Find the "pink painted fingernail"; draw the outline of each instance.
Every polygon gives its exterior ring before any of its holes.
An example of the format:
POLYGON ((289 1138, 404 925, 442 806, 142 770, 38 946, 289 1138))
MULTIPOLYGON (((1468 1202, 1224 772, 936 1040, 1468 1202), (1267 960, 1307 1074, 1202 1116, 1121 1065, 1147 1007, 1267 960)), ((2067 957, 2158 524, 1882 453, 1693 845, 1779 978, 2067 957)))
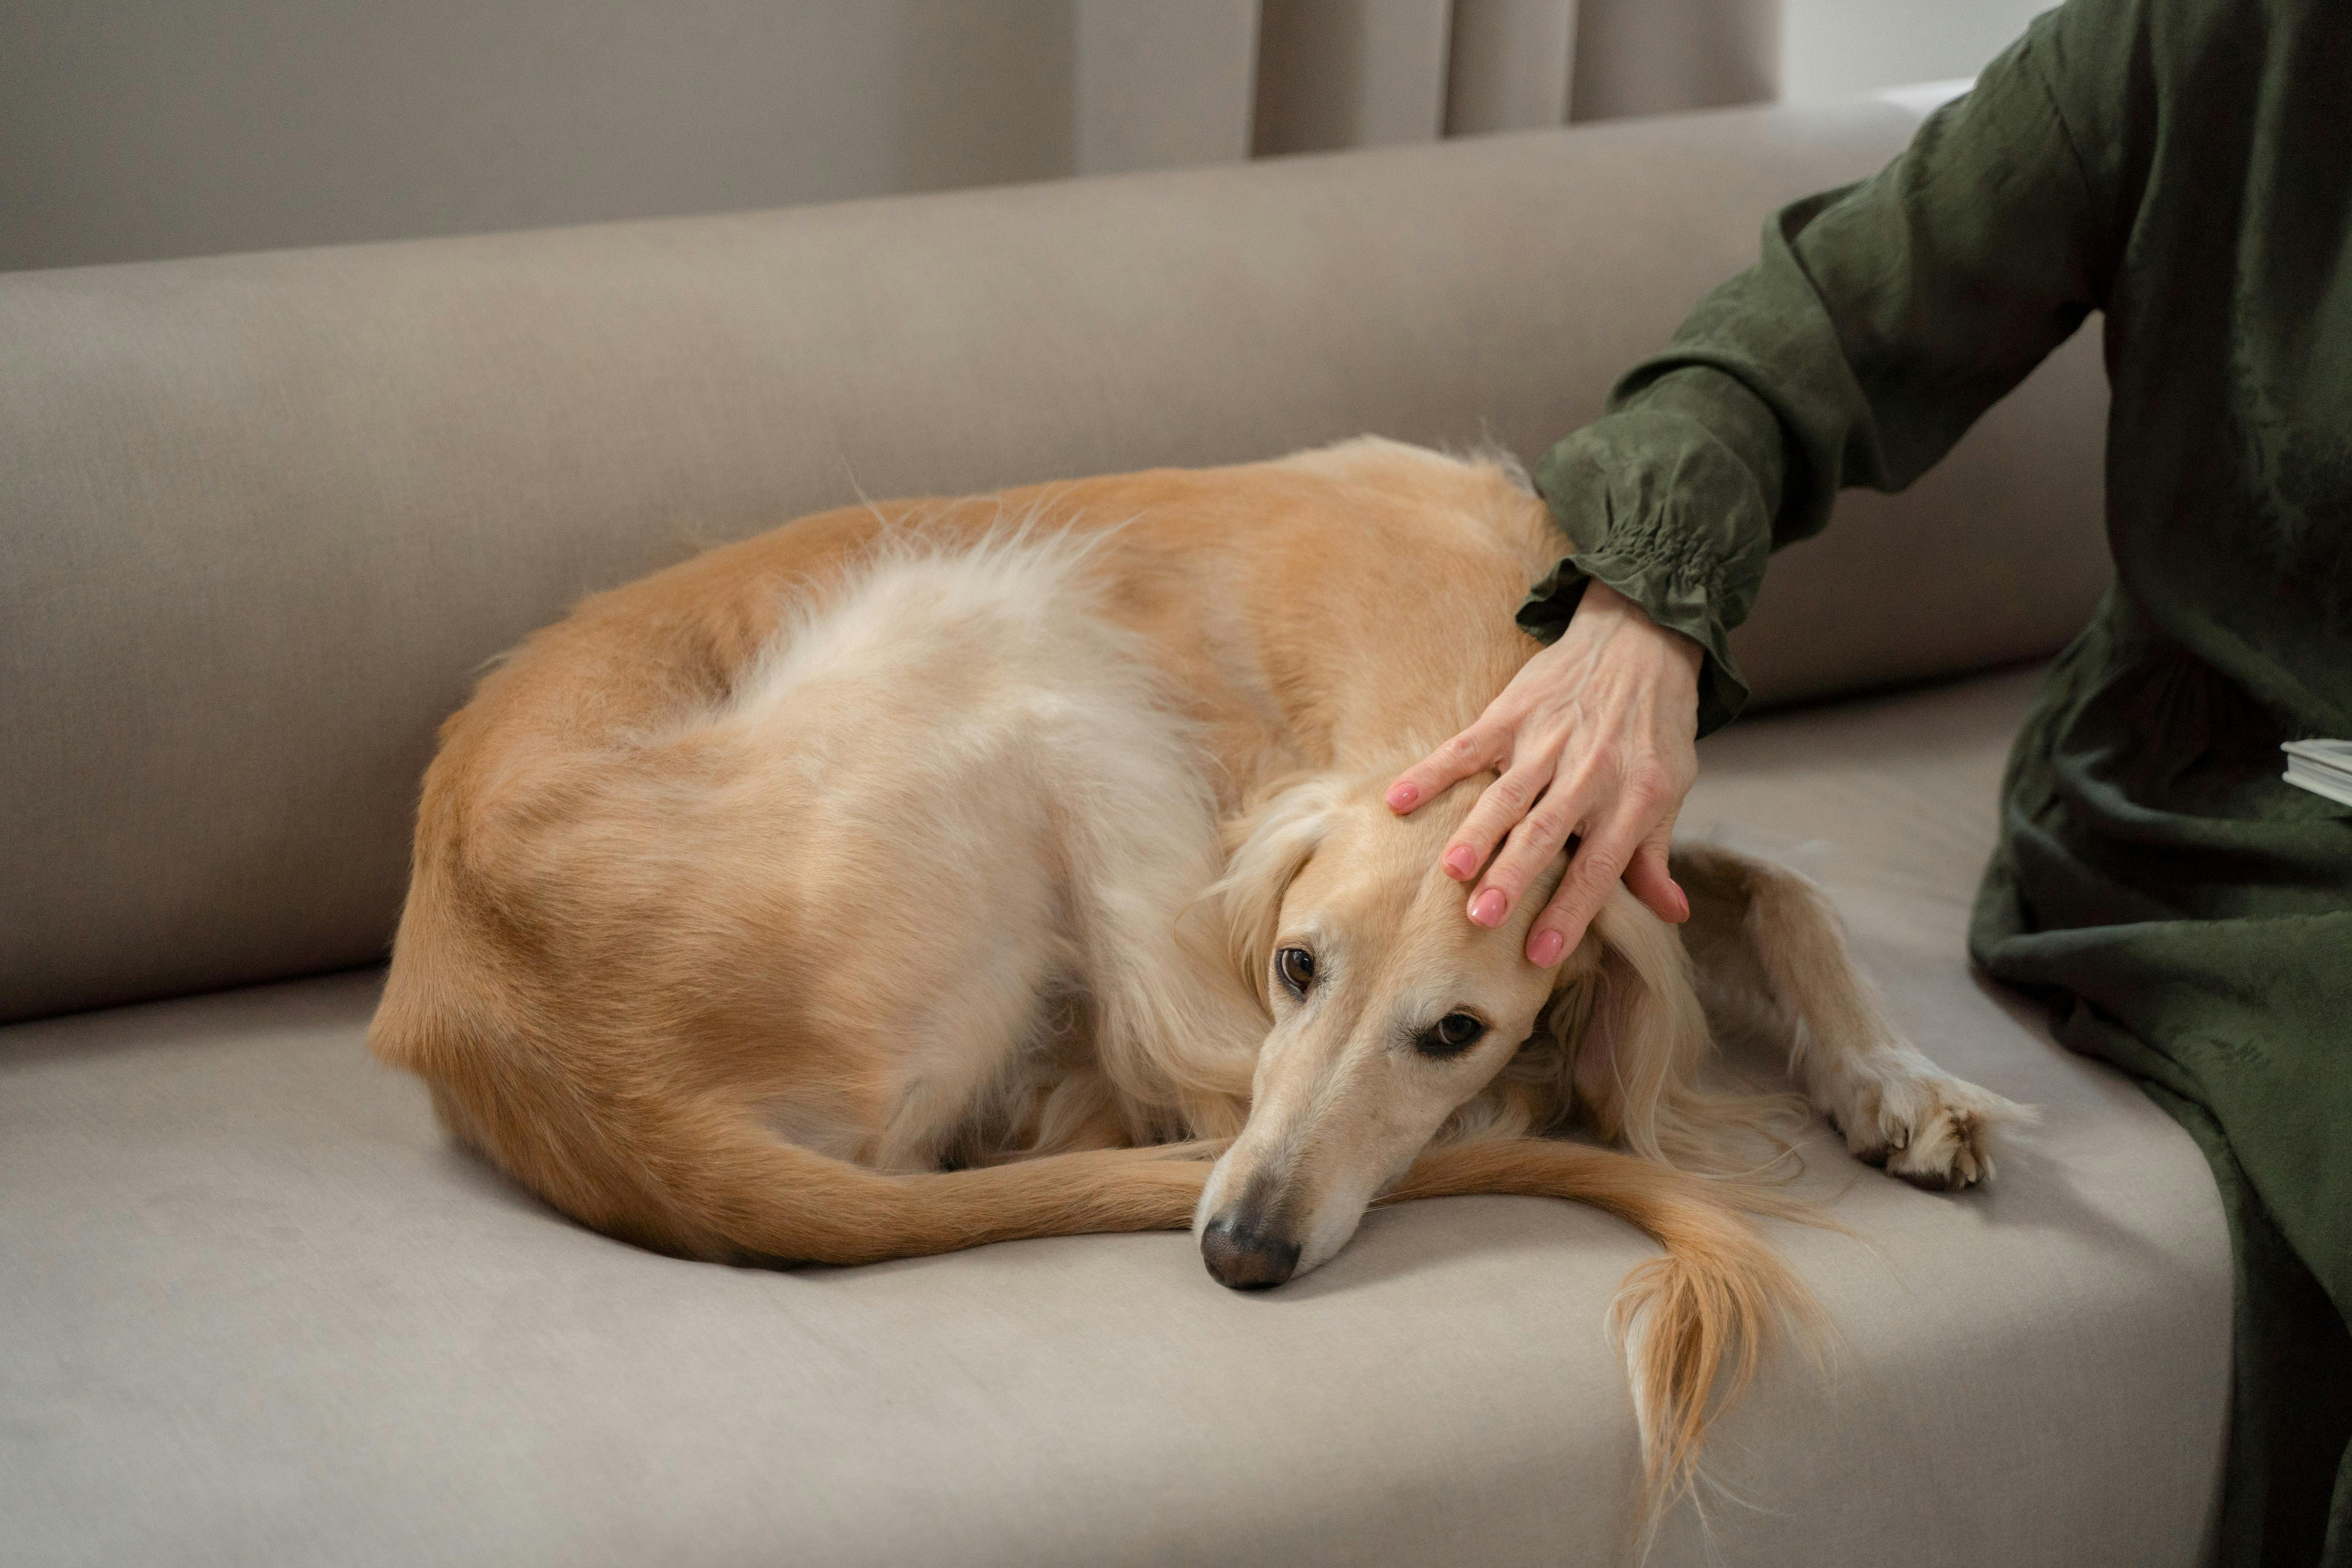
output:
POLYGON ((1444 853, 1442 863, 1445 870, 1456 879, 1465 880, 1475 874, 1477 867, 1477 858, 1474 851, 1466 846, 1455 846, 1444 853))
POLYGON ((1546 930, 1538 933, 1529 949, 1529 959, 1537 967, 1549 968, 1559 963, 1566 945, 1564 935, 1555 931, 1546 930))
POLYGON ((1418 789, 1410 783, 1401 781, 1391 786, 1385 798, 1388 805, 1392 809, 1402 812, 1409 809, 1416 804, 1420 798, 1418 789))
POLYGON ((1507 898, 1499 889, 1488 889, 1476 896, 1469 906, 1469 917, 1475 923, 1491 929, 1501 922, 1507 909, 1507 898))

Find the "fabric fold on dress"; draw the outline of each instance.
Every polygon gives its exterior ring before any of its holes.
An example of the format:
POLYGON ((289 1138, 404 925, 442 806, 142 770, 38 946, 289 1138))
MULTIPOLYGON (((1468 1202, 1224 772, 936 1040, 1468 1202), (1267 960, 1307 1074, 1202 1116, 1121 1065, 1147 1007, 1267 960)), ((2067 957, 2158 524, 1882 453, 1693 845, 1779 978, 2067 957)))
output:
POLYGON ((2352 7, 2331 0, 2075 0, 2040 17, 1965 95, 1928 117, 1907 151, 1871 180, 1791 204, 1767 225, 1758 265, 1710 293, 1664 350, 1620 380, 1600 421, 1555 446, 1534 473, 1573 556, 1533 589, 1519 621, 1540 637, 1559 635, 1586 580, 1603 581, 1702 646, 1701 732, 1732 720, 1748 696, 1727 638, 1756 602, 1772 550, 1821 531, 1840 489, 1907 485, 2095 312, 2102 313, 2112 396, 2105 521, 2118 577, 2087 629, 2053 665, 2003 781, 2000 842, 1975 906, 1969 947, 1987 973, 2048 1001, 2062 1041, 2132 1074, 2205 1151, 2231 1221, 2239 1283, 2233 1426, 2221 1539, 2226 1564, 2352 1563, 2352 808, 2283 782, 2282 742, 2352 735, 2352 7))

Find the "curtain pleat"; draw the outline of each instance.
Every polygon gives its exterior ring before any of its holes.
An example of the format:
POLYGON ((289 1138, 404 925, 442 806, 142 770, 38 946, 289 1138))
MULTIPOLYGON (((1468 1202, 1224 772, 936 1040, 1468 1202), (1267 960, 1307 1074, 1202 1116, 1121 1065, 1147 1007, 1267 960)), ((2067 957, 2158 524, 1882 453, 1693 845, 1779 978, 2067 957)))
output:
POLYGON ((1259 0, 1074 0, 1072 48, 1074 130, 1073 171, 1084 174, 1238 162, 1250 156, 1259 25, 1259 0))
POLYGON ((1073 165, 1081 174, 1189 165, 1552 126, 1569 121, 1773 100, 1780 87, 1783 0, 1072 0, 1073 165))
POLYGON ((1444 133, 1455 136, 1557 126, 1569 120, 1577 34, 1578 0, 1454 0, 1447 78, 1444 133))
POLYGON ((1583 121, 1773 100, 1780 96, 1782 0, 1583 0, 1580 14, 1571 99, 1573 119, 1583 121))
POLYGON ((1262 0, 1253 150, 1258 156, 1434 141, 1444 132, 1452 7, 1447 0, 1262 0))

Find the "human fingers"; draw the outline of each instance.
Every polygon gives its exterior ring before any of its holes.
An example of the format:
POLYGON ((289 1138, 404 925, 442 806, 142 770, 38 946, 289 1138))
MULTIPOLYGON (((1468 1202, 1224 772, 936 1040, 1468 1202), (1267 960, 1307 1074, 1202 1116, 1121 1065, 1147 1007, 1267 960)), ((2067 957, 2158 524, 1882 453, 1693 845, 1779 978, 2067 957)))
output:
POLYGON ((1522 825, 1553 777, 1554 759, 1539 748, 1526 762, 1515 763, 1483 791, 1439 858, 1442 868, 1459 882, 1474 879, 1512 832, 1522 825))
POLYGON ((1531 926, 1526 950, 1528 960, 1539 967, 1550 968, 1581 941, 1589 925, 1611 896, 1640 841, 1638 819, 1622 812, 1603 832, 1587 835, 1572 858, 1566 873, 1549 903, 1531 926))
POLYGON ((1468 916, 1474 923, 1489 927, 1498 926, 1521 901, 1530 885, 1560 853, 1580 825, 1585 794, 1564 779, 1555 779, 1554 784, 1509 832, 1467 902, 1468 916))
MULTIPOLYGON (((1470 917, 1476 924, 1497 925, 1573 833, 1594 823, 1608 823, 1605 832, 1587 831, 1570 866, 1570 878, 1594 875, 1591 863, 1597 848, 1604 849, 1612 876, 1622 875, 1642 847, 1655 843, 1662 855, 1685 789, 1672 767, 1653 760, 1630 767, 1621 776, 1591 770, 1558 780, 1494 862, 1470 902, 1470 917)), ((1603 882, 1581 918, 1554 931, 1564 951, 1581 938, 1583 926, 1605 900, 1611 887, 1603 882)), ((1539 932, 1531 927, 1528 941, 1531 954, 1539 932)))
POLYGON ((1408 815, 1456 783, 1477 773, 1504 766, 1509 756, 1511 731, 1508 725, 1495 719, 1492 707, 1485 716, 1398 776, 1384 795, 1387 805, 1400 815, 1408 815))

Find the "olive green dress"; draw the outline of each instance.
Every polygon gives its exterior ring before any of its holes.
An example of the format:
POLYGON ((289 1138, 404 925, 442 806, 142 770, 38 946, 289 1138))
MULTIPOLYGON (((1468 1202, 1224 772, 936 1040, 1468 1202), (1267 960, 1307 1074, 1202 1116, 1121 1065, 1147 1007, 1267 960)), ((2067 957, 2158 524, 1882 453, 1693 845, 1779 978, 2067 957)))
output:
POLYGON ((2078 0, 2043 16, 1875 178, 1788 206, 1767 226, 1761 262, 1706 299, 1667 347, 1619 383, 1603 418, 1550 450, 1537 479, 1579 555, 1535 589, 1520 618, 1538 636, 1557 635, 1589 574, 1705 646, 1701 729, 1727 722, 1747 696, 1725 640, 1759 593, 1771 549, 1822 530, 1841 487, 1902 488, 2095 310, 2113 390, 2105 517, 2118 579, 2090 626, 2058 659, 2016 743, 2004 786, 2001 841, 1979 894, 1970 947, 1988 973, 2048 999, 2063 1042, 2126 1070, 2195 1137, 2211 1163, 2231 1225, 2238 1278, 2232 1440, 2222 1528, 2225 1563, 2352 1564, 2352 809, 2281 782, 2283 740, 2352 736, 2352 0, 2078 0))

